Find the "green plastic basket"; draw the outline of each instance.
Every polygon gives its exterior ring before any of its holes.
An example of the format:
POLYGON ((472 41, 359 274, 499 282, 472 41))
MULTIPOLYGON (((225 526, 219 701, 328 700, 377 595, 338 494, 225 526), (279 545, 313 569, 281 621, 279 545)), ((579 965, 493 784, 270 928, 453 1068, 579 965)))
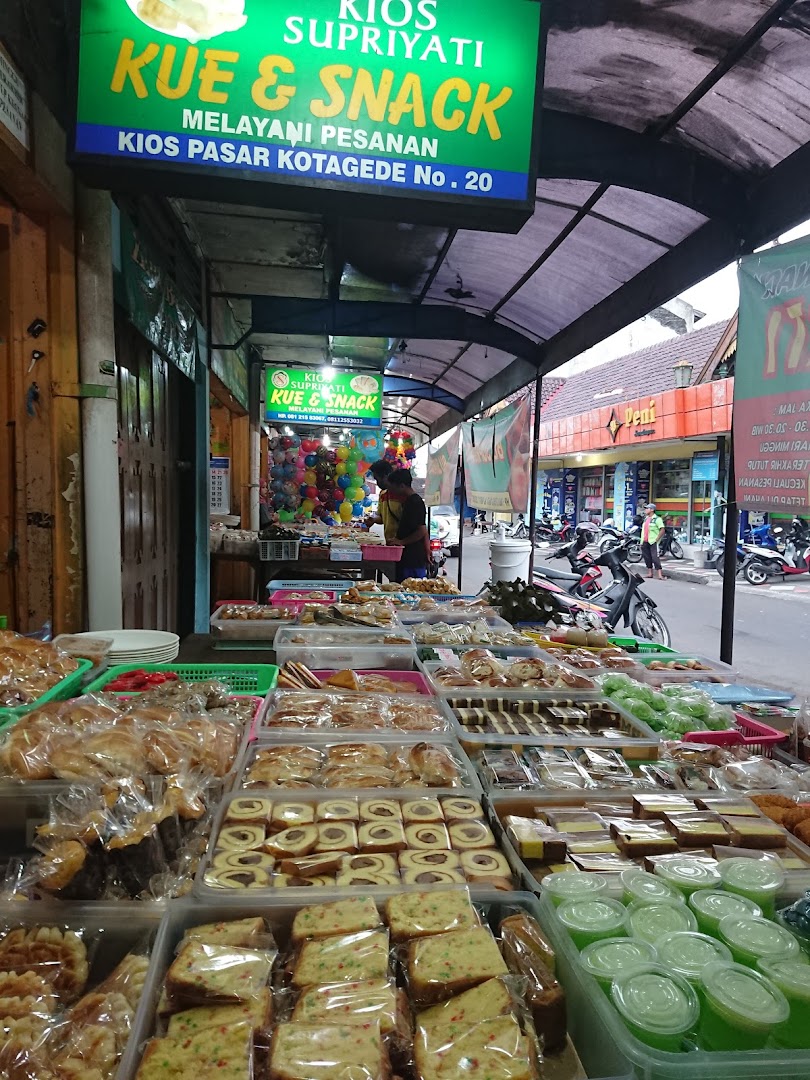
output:
POLYGON ((87 693, 101 692, 119 676, 131 671, 160 672, 173 672, 181 679, 191 683, 209 680, 215 680, 225 683, 233 694, 241 694, 253 696, 264 696, 275 688, 279 670, 277 666, 261 664, 251 665, 167 663, 169 664, 134 664, 113 666, 106 671, 87 688, 87 693))
POLYGON ((15 719, 33 711, 50 702, 66 700, 80 692, 85 678, 94 665, 92 661, 84 659, 77 659, 78 666, 76 670, 56 684, 31 704, 6 710, 0 708, 0 728, 10 719, 15 719))
POLYGON ((677 650, 654 642, 633 638, 611 635, 609 639, 612 644, 625 649, 630 652, 635 652, 647 654, 676 654, 677 650))

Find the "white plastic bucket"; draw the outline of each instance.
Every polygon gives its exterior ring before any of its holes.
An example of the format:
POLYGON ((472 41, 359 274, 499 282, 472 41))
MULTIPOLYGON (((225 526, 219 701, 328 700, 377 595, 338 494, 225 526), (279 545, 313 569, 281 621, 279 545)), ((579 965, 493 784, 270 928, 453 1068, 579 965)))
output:
POLYGON ((528 582, 529 574, 529 564, 532 545, 528 540, 506 539, 500 541, 494 540, 490 543, 490 556, 493 581, 512 581, 518 578, 528 582))

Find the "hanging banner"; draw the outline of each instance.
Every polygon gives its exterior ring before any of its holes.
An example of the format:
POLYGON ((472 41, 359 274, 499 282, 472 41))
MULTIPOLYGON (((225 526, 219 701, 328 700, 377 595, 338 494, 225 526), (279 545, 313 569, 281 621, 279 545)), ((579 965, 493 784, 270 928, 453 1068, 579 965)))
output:
POLYGON ((527 208, 534 198, 534 122, 540 50, 540 0, 501 0, 494 19, 491 0, 303 0, 293 5, 262 0, 81 0, 78 108, 75 145, 76 155, 125 165, 144 163, 169 171, 173 193, 184 176, 214 175, 313 188, 313 199, 327 188, 463 205, 527 208))
POLYGON ((733 417, 737 502, 741 508, 759 511, 805 512, 810 506, 808 479, 810 475, 810 240, 805 238, 743 258, 739 271, 740 295, 739 326, 735 373, 733 417))
POLYGON ((152 255, 143 239, 126 216, 121 217, 123 263, 122 267, 130 319, 139 332, 187 376, 194 380, 197 348, 196 318, 190 306, 178 295, 173 281, 152 255))
POLYGON ((270 421, 294 424, 331 424, 352 427, 380 428, 381 424, 383 385, 382 376, 364 372, 315 370, 266 367, 265 418, 270 421))
POLYGON ((521 401, 507 407, 491 418, 462 424, 463 454, 467 504, 478 509, 522 513, 527 512, 530 482, 530 463, 531 451, 529 425, 529 399, 525 396, 521 401))
POLYGON ((460 430, 457 428, 448 441, 438 448, 429 450, 424 499, 426 506, 453 506, 459 454, 460 430))

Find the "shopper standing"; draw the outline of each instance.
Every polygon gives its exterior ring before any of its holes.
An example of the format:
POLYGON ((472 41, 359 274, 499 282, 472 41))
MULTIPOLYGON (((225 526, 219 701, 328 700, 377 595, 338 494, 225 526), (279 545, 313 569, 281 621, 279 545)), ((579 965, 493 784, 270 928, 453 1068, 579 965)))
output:
POLYGON ((654 575, 654 568, 659 579, 663 580, 663 576, 658 547, 658 540, 664 528, 663 519, 656 513, 656 504, 648 503, 645 510, 641 536, 642 541, 641 545, 642 555, 648 570, 648 578, 652 579, 654 575))
POLYGON ((389 480, 394 470, 392 465, 388 461, 380 460, 371 465, 369 471, 380 490, 378 505, 378 522, 383 525, 385 540, 386 544, 391 545, 397 543, 397 533, 400 522, 404 500, 393 495, 389 489, 389 480))
POLYGON ((403 552, 397 568, 397 581, 402 582, 408 577, 426 578, 430 555, 426 506, 423 500, 412 488, 412 473, 405 469, 399 469, 392 472, 388 478, 388 489, 392 496, 402 499, 402 511, 397 534, 397 542, 403 545, 403 552))

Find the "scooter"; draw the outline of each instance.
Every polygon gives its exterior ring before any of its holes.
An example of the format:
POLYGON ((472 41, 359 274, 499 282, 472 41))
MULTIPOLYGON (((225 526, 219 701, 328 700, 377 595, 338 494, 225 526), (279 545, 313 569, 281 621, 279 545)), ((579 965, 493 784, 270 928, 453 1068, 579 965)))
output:
MULTIPOLYGON (((529 535, 529 529, 525 521, 524 515, 522 513, 518 515, 518 521, 514 524, 505 530, 505 534, 508 538, 517 539, 528 539, 529 535)), ((538 527, 536 522, 535 528, 538 527)))
POLYGON ((535 568, 535 583, 574 595, 587 596, 587 603, 604 613, 604 626, 613 631, 621 622, 637 636, 669 647, 671 635, 653 600, 642 590, 643 579, 624 565, 631 540, 626 540, 617 547, 610 548, 595 558, 580 557, 589 541, 586 531, 579 531, 575 541, 554 553, 556 557, 567 557, 574 572, 567 574, 549 567, 535 568), (604 589, 592 588, 602 574, 602 567, 610 570, 614 581, 604 589))
POLYGON ((660 556, 670 555, 677 560, 682 560, 684 556, 683 548, 675 536, 674 531, 674 527, 666 525, 659 541, 658 547, 660 556))
MULTIPOLYGON (((737 544, 737 576, 742 571, 746 558, 745 544, 774 551, 779 551, 779 541, 783 533, 782 527, 771 528, 770 524, 764 523, 758 526, 746 529, 741 539, 737 544)), ((709 553, 709 561, 714 567, 719 575, 723 578, 724 572, 725 542, 723 538, 716 538, 709 553)))
POLYGON ((428 576, 434 578, 440 576, 446 576, 444 569, 449 554, 449 550, 443 546, 443 541, 440 539, 430 539, 430 550, 432 560, 428 567, 428 576))
POLYGON ((748 583, 754 585, 763 585, 772 577, 787 577, 810 572, 810 531, 806 523, 800 518, 794 518, 784 553, 753 545, 744 545, 745 559, 742 570, 743 576, 748 583))
POLYGON ((641 531, 639 526, 633 526, 627 531, 622 530, 613 525, 604 524, 598 542, 600 553, 623 545, 627 540, 631 541, 627 546, 627 562, 638 563, 642 561, 642 554, 640 540, 641 531))

